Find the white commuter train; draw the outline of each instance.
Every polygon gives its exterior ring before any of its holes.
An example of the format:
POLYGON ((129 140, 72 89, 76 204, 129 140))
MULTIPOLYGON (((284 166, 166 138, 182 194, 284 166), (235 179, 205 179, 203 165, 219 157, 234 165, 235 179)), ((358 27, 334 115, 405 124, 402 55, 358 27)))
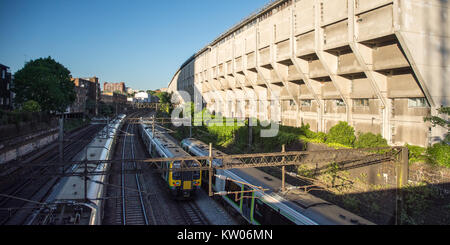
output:
MULTIPOLYGON (((105 202, 103 198, 104 197, 106 184, 108 180, 106 175, 89 176, 86 194, 85 196, 85 181, 83 177, 77 176, 73 176, 62 179, 55 191, 48 200, 56 205, 46 214, 42 214, 42 210, 35 215, 30 219, 29 224, 46 224, 69 225, 102 225, 104 206, 105 202), (35 220, 40 219, 45 216, 44 220, 35 220)), ((91 161, 104 160, 111 160, 113 156, 113 151, 118 135, 118 133, 124 122, 125 115, 120 115, 99 132, 89 145, 85 149, 85 155, 84 159, 91 161)), ((110 164, 105 163, 103 164, 87 164, 89 171, 106 173, 110 169, 110 164)), ((85 165, 81 164, 73 167, 70 172, 82 174, 85 169, 85 165)))

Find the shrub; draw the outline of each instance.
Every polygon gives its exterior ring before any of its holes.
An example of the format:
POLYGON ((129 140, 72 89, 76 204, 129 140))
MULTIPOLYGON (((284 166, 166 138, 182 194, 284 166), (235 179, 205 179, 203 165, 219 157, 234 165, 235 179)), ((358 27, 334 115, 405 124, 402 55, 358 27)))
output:
POLYGON ((351 147, 356 139, 355 132, 353 128, 354 127, 349 126, 347 122, 338 122, 340 123, 331 128, 327 138, 326 141, 327 144, 332 143, 337 143, 346 146, 351 147))
POLYGON ((39 112, 41 111, 41 107, 38 102, 37 102, 33 100, 29 100, 23 104, 22 108, 24 112, 39 112))
POLYGON ((357 140, 355 141, 354 146, 356 148, 370 148, 387 147, 389 146, 386 139, 383 138, 381 134, 376 135, 372 133, 368 132, 370 133, 359 133, 358 136, 357 140))
POLYGON ((316 133, 316 134, 314 138, 315 139, 322 143, 325 143, 327 138, 327 134, 323 132, 320 132, 316 133))
POLYGON ((426 148, 421 147, 417 146, 409 145, 407 143, 406 147, 408 148, 409 152, 409 160, 410 164, 425 160, 426 157, 425 157, 424 153, 426 152, 426 148))
POLYGON ((428 158, 432 164, 434 164, 450 168, 450 145, 446 144, 438 143, 427 149, 427 154, 428 158))

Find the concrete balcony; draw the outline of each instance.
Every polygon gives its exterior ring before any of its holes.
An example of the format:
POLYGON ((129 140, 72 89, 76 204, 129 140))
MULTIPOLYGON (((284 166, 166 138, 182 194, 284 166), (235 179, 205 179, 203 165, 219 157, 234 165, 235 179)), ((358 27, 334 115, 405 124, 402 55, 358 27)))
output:
POLYGON ((220 77, 224 77, 225 75, 225 73, 224 64, 220 64, 218 70, 218 76, 220 77))
POLYGON ((294 11, 296 15, 296 20, 295 18, 296 23, 295 28, 295 34, 299 34, 308 32, 309 31, 314 30, 315 22, 315 13, 314 9, 315 5, 315 0, 302 0, 302 4, 296 4, 294 11))
POLYGON ((388 98, 410 98, 423 97, 423 93, 414 77, 411 73, 403 74, 389 76, 387 78, 388 98))
POLYGON ((266 86, 265 80, 263 78, 260 74, 257 74, 257 78, 255 84, 259 86, 266 86))
POLYGON ((356 78, 352 80, 351 88, 351 92, 350 94, 351 98, 359 99, 362 98, 375 98, 377 97, 369 79, 365 77, 363 78, 356 78))
POLYGON ((276 44, 277 53, 276 51, 276 61, 278 62, 286 60, 290 58, 290 44, 289 40, 285 41, 276 44))
POLYGON ((271 70, 270 73, 270 83, 273 84, 279 84, 281 83, 282 85, 282 80, 280 79, 275 71, 276 70, 271 70))
POLYGON ((228 75, 232 75, 234 71, 232 62, 230 61, 228 61, 227 64, 227 70, 226 74, 228 75))
POLYGON ((364 41, 374 39, 381 37, 390 35, 394 33, 394 27, 393 6, 389 5, 384 7, 367 12, 356 16, 356 20, 357 40, 360 41, 364 41))
POLYGON ((320 61, 320 60, 316 59, 318 60, 313 60, 309 62, 309 74, 310 78, 318 78, 325 77, 329 76, 329 75, 325 69, 320 61))
POLYGON ((211 76, 213 79, 217 79, 218 75, 218 71, 217 67, 213 67, 211 71, 211 76))
POLYGON ((322 10, 321 13, 321 24, 322 26, 345 19, 347 19, 348 15, 348 0, 334 0, 332 1, 323 1, 320 6, 322 10))
POLYGON ((338 58, 338 70, 337 74, 341 75, 346 74, 352 74, 356 73, 363 72, 363 70, 359 63, 356 59, 354 53, 349 53, 341 55, 338 58))
POLYGON ((256 66, 255 57, 255 53, 253 52, 246 55, 247 60, 247 64, 246 69, 254 69, 256 66))
POLYGON ((271 60, 270 46, 260 50, 259 53, 259 65, 261 66, 265 66, 270 64, 271 60))
POLYGON ((355 13, 358 14, 374 9, 379 7, 393 2, 392 0, 372 0, 368 1, 360 0, 356 0, 355 5, 355 13))
POLYGON ((288 75, 287 80, 290 81, 299 81, 303 79, 301 75, 297 72, 296 68, 292 65, 291 64, 288 68, 288 75))
POLYGON ((243 70, 243 64, 242 57, 239 57, 235 59, 235 72, 242 72, 243 70))
POLYGON ((332 24, 324 27, 324 49, 327 50, 348 45, 348 21, 347 20, 332 24))
POLYGON ((300 87, 300 92, 299 99, 307 100, 311 100, 314 99, 314 95, 313 94, 309 89, 306 84, 302 84, 298 87, 300 87))
POLYGON ((322 97, 324 99, 341 99, 340 93, 337 90, 332 82, 325 82, 321 89, 322 97))
POLYGON ((313 31, 297 36, 296 39, 296 56, 299 57, 315 53, 315 32, 313 31))
POLYGON ((373 48, 373 70, 384 70, 408 67, 410 66, 408 61, 400 49, 397 43, 385 46, 373 48))
POLYGON ((221 86, 220 89, 226 91, 224 90, 229 90, 231 88, 229 82, 227 80, 223 79, 221 79, 220 82, 221 86))

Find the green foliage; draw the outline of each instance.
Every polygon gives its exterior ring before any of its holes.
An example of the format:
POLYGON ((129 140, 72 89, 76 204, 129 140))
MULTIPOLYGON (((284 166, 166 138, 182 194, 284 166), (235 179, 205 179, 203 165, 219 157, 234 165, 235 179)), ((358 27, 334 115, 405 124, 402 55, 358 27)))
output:
POLYGON ((426 152, 426 148, 421 147, 417 146, 409 145, 407 143, 406 147, 408 148, 409 152, 409 162, 410 164, 426 160, 426 156, 423 154, 426 152))
POLYGON ((22 110, 25 112, 39 112, 41 111, 41 107, 40 107, 39 103, 33 100, 30 100, 26 102, 22 105, 22 110))
POLYGON ((105 117, 112 117, 114 114, 115 110, 114 106, 107 104, 103 102, 100 102, 99 105, 99 114, 105 117))
POLYGON ((430 163, 445 167, 450 168, 450 145, 442 143, 438 143, 427 149, 427 155, 430 162, 430 163))
POLYGON ((64 112, 71 103, 75 102, 76 94, 74 89, 75 85, 71 82, 70 71, 62 65, 58 63, 50 57, 48 57, 27 62, 22 69, 15 73, 15 86, 13 90, 16 94, 15 100, 17 104, 21 105, 30 100, 38 102, 42 110, 48 112, 64 112))
POLYGON ((353 144, 356 138, 355 134, 355 130, 346 122, 339 122, 339 124, 331 128, 325 143, 337 143, 346 146, 351 147, 353 144))
POLYGON ((404 204, 401 210, 401 215, 400 217, 402 225, 420 225, 425 223, 424 217, 424 213, 428 210, 433 203, 432 200, 438 198, 439 194, 438 190, 432 186, 426 183, 417 183, 419 184, 410 185, 402 189, 403 194, 404 198, 404 204))
POLYGON ((160 92, 162 93, 157 93, 156 96, 160 99, 160 103, 165 104, 170 104, 171 102, 171 100, 172 94, 165 92, 160 92))
POLYGON ((327 143, 327 146, 337 149, 350 149, 353 147, 346 145, 345 145, 338 143, 327 143))
POLYGON ((172 93, 162 92, 159 93, 153 94, 159 98, 160 108, 160 112, 158 113, 166 114, 166 116, 171 114, 172 112, 172 102, 171 104, 172 93))
MULTIPOLYGON (((425 117, 424 120, 426 122, 431 122, 433 126, 434 127, 439 126, 444 128, 448 130, 450 130, 450 120, 446 119, 444 119, 445 117, 434 116, 432 117, 425 117)), ((450 115, 450 107, 440 107, 442 108, 438 109, 438 114, 441 115, 446 115, 448 119, 450 115)), ((444 138, 444 143, 450 144, 450 133, 447 133, 444 138)))
MULTIPOLYGON (((438 125, 445 128, 449 129, 450 127, 450 121, 437 116, 432 116, 434 117, 428 117, 424 118, 424 121, 426 122, 430 122, 434 125, 432 126, 435 127, 438 125)), ((440 107, 442 108, 438 109, 438 114, 441 115, 445 115, 450 116, 450 107, 440 107)))
POLYGON ((376 135, 372 133, 368 132, 370 133, 359 133, 358 136, 357 140, 355 141, 354 146, 356 148, 370 148, 387 147, 389 146, 386 139, 383 138, 381 134, 376 135))

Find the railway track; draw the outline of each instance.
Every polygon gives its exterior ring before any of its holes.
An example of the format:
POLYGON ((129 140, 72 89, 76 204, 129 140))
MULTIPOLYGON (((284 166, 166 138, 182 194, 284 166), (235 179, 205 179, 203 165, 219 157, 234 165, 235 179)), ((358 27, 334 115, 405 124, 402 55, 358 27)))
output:
POLYGON ((197 205, 194 201, 179 201, 178 203, 179 211, 186 225, 209 225, 210 223, 201 211, 197 205))
MULTIPOLYGON (((19 169, 11 174, 18 175, 17 180, 6 186, 2 190, 0 200, 0 225, 11 224, 15 225, 23 223, 31 212, 36 208, 36 204, 45 199, 59 179, 58 177, 49 177, 49 173, 55 172, 55 167, 42 167, 29 171, 23 172, 19 169)), ((87 143, 81 143, 76 141, 82 140, 86 142, 86 135, 93 138, 102 126, 100 125, 92 125, 85 129, 78 131, 69 137, 69 143, 64 146, 64 160, 71 159, 83 149, 87 143)), ((56 161, 58 157, 57 147, 50 150, 46 153, 36 158, 31 158, 26 162, 37 162, 56 161)))
MULTIPOLYGON (((122 212, 122 225, 149 225, 149 221, 147 215, 144 199, 142 193, 142 189, 138 174, 122 174, 121 178, 121 186, 122 196, 121 200, 122 212)), ((122 159, 134 159, 135 157, 134 136, 127 137, 132 133, 135 126, 129 124, 127 127, 126 133, 122 150, 122 159), (127 144, 129 145, 127 150, 127 144)), ((137 169, 136 163, 127 162, 129 163, 122 163, 122 172, 129 170, 133 170, 137 169)))

